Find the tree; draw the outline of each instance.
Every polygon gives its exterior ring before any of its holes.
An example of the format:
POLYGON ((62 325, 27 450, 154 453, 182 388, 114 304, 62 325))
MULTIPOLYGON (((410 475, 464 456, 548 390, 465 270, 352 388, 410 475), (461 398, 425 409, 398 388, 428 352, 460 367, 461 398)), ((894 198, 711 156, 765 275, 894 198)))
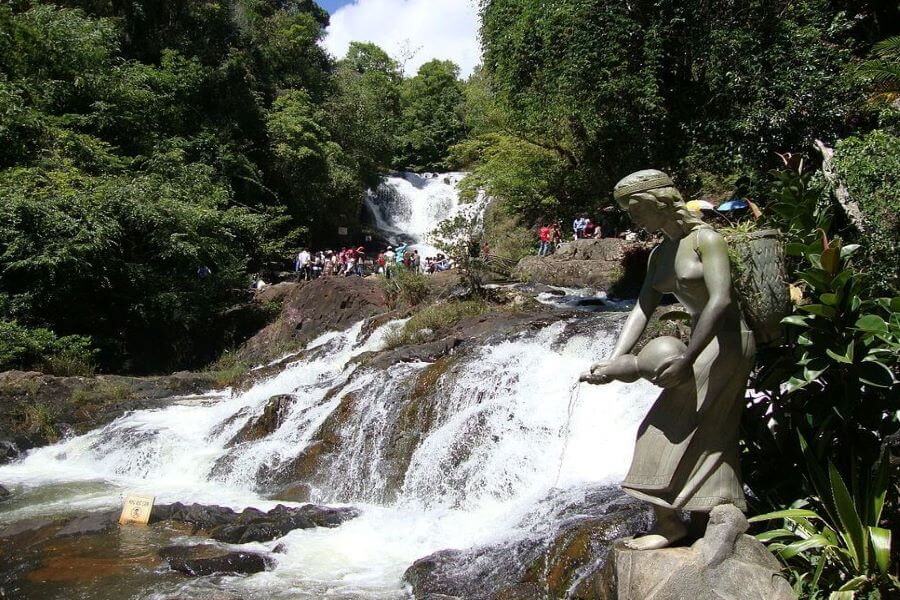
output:
POLYGON ((404 81, 401 93, 402 115, 398 137, 397 157, 394 164, 400 168, 409 168, 415 170, 438 170, 444 166, 448 149, 463 138, 466 132, 462 117, 463 83, 458 79, 459 69, 452 61, 433 60, 421 66, 416 76, 404 81))

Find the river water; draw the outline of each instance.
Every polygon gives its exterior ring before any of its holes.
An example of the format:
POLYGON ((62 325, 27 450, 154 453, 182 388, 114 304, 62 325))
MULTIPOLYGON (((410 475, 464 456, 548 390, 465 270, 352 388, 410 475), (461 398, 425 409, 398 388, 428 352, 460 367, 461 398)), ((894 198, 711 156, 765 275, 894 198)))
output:
POLYGON ((35 584, 31 598, 286 598, 389 599, 409 597, 401 577, 412 561, 444 548, 467 548, 514 537, 544 525, 536 508, 553 487, 575 495, 588 484, 619 482, 629 464, 636 428, 655 394, 649 384, 576 385, 577 377, 595 360, 609 353, 623 314, 607 314, 591 334, 567 335, 565 320, 469 351, 435 381, 428 428, 420 434, 400 480, 390 475, 399 417, 396 406, 428 363, 400 363, 381 371, 353 359, 384 346, 387 335, 403 321, 388 322, 367 336, 362 324, 315 339, 283 372, 240 393, 222 392, 180 399, 166 408, 132 412, 103 428, 30 453, 23 461, 0 467, 0 480, 14 491, 13 499, 0 505, 0 524, 31 517, 118 507, 126 493, 154 494, 158 503, 181 501, 269 509, 277 503, 266 498, 263 473, 274 472, 298 456, 348 395, 354 395, 353 412, 344 419, 331 469, 319 477, 311 495, 314 502, 358 506, 362 515, 334 529, 295 530, 280 540, 249 547, 270 550, 282 543, 274 570, 247 577, 211 577, 187 580, 146 559, 147 554, 165 542, 200 542, 183 532, 119 532, 113 548, 93 548, 91 568, 105 555, 116 577, 60 578, 35 584), (293 397, 287 416, 278 430, 263 439, 227 448, 228 441, 278 393, 293 397))

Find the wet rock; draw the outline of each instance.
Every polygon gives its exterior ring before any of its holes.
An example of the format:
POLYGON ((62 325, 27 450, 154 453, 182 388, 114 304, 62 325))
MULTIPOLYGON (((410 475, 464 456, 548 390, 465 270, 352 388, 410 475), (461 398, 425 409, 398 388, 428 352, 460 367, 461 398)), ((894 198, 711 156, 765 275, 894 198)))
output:
POLYGON ((270 556, 261 553, 244 551, 230 551, 211 544, 201 544, 192 546, 175 546, 163 548, 159 552, 160 557, 166 560, 170 567, 174 570, 189 576, 204 576, 216 574, 251 574, 260 572, 270 569, 274 566, 274 561, 270 556))
POLYGON ((0 526, 0 540, 8 541, 21 536, 28 536, 32 534, 49 530, 58 525, 57 521, 47 518, 38 517, 36 518, 25 519, 5 526, 0 526))
POLYGON ((227 444, 226 447, 231 447, 240 443, 259 440, 276 431, 284 422, 294 399, 290 394, 282 394, 271 397, 267 402, 261 415, 250 419, 227 444))
POLYGON ((117 527, 118 511, 105 511, 107 512, 96 513, 74 518, 61 528, 55 535, 59 538, 101 534, 108 532, 117 527))
POLYGON ((301 483, 286 486, 272 493, 268 496, 270 500, 289 502, 306 502, 311 498, 312 488, 309 484, 301 483))
POLYGON ((0 440, 0 465, 10 462, 16 459, 20 456, 20 449, 13 440, 0 440))
POLYGON ((695 600, 722 600, 728 598, 740 598, 744 600, 790 600, 796 598, 789 584, 780 576, 781 564, 754 538, 744 534, 748 527, 747 520, 739 510, 730 504, 713 508, 705 535, 690 547, 645 551, 630 550, 622 546, 616 547, 608 572, 613 570, 620 600, 673 600, 683 598, 695 600))
POLYGON ((123 415, 126 411, 165 406, 178 396, 204 392, 216 386, 215 377, 209 373, 178 373, 166 376, 138 377, 103 375, 90 377, 70 376, 56 376, 30 371, 8 371, 0 373, 0 464, 19 458, 22 451, 52 443, 102 426, 123 415), (39 419, 27 417, 32 413, 41 415, 39 419))
POLYGON ((373 366, 380 369, 385 369, 398 362, 432 362, 448 354, 463 342, 460 338, 453 336, 448 336, 441 339, 426 343, 409 346, 403 346, 392 351, 379 354, 372 362, 373 366))
POLYGON ((476 600, 541 600, 568 597, 584 600, 615 597, 566 593, 577 590, 582 579, 604 562, 616 539, 646 527, 649 523, 649 510, 613 486, 574 491, 556 492, 541 502, 535 512, 524 517, 521 530, 532 531, 543 522, 544 529, 496 544, 464 550, 443 550, 415 562, 403 575, 417 599, 435 598, 441 595, 476 600))
POLYGON ((361 320, 388 311, 388 307, 379 280, 354 277, 331 277, 305 282, 279 284, 263 292, 259 299, 263 301, 279 301, 283 304, 280 313, 276 319, 247 341, 236 353, 237 359, 256 364, 268 362, 284 353, 286 348, 299 348, 320 335, 331 330, 342 330, 361 320))
POLYGON ((250 507, 239 513, 227 507, 202 505, 198 504, 187 505, 175 504, 154 506, 151 516, 151 524, 163 520, 187 523, 193 526, 195 531, 203 531, 214 540, 226 543, 239 544, 270 541, 282 537, 294 529, 305 529, 317 527, 335 527, 359 514, 356 509, 323 507, 310 504, 296 508, 279 505, 267 512, 250 507))
POLYGON ((5 487, 1 484, 0 485, 0 502, 1 502, 7 499, 11 496, 11 492, 5 487))
POLYGON ((588 239, 564 243, 556 253, 546 257, 530 256, 523 258, 515 268, 514 275, 521 280, 536 283, 572 287, 590 286, 605 290, 616 289, 618 296, 624 297, 636 294, 643 279, 649 248, 642 244, 627 243, 614 237, 596 240, 588 239))

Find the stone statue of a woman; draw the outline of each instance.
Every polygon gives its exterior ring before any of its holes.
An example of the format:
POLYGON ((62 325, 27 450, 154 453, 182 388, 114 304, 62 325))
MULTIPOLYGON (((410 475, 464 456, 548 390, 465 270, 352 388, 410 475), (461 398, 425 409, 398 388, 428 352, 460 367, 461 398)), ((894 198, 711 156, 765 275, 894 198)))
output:
POLYGON ((659 170, 643 170, 627 176, 614 187, 615 199, 639 227, 664 233, 664 241, 650 254, 648 271, 636 305, 628 317, 610 358, 594 365, 582 379, 595 383, 607 383, 612 379, 611 362, 632 351, 664 293, 673 293, 692 316, 691 340, 683 354, 662 360, 653 381, 664 389, 639 428, 633 460, 622 487, 628 494, 653 504, 657 523, 651 532, 626 543, 633 549, 652 549, 665 547, 685 536, 688 530, 678 511, 708 513, 714 506, 730 503, 745 511, 738 455, 738 430, 745 389, 755 352, 754 336, 744 321, 732 288, 730 265, 726 244, 721 235, 689 212, 671 179, 659 170))

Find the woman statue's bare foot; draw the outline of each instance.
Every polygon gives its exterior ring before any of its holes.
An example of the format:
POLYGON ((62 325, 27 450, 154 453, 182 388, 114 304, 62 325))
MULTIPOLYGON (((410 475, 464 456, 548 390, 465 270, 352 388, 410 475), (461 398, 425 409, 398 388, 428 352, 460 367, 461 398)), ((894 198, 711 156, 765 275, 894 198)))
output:
POLYGON ((687 527, 674 510, 653 507, 656 514, 656 525, 648 534, 629 540, 624 543, 627 548, 637 550, 653 550, 667 547, 687 536, 687 527))

